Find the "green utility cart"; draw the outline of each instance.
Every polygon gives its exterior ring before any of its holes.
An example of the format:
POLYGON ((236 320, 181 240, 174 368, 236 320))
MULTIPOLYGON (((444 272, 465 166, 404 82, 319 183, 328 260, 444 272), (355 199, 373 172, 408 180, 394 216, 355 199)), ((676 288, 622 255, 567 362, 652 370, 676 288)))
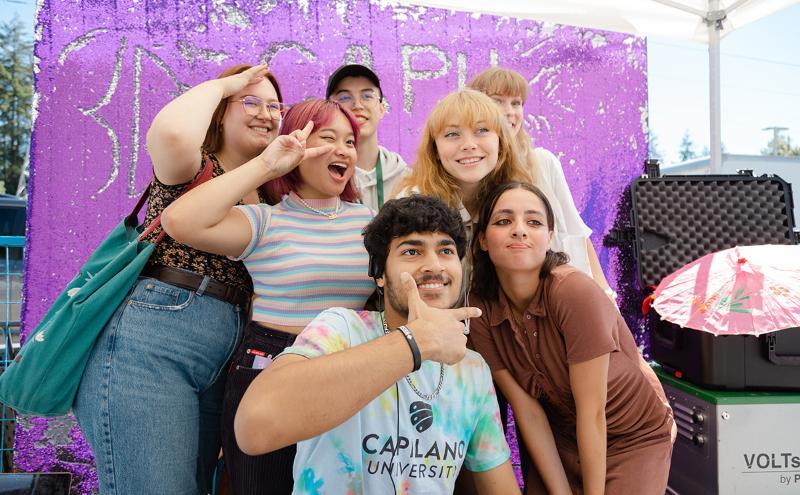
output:
POLYGON ((662 368, 656 366, 655 371, 661 381, 674 413, 679 435, 674 446, 667 493, 677 495, 723 495, 800 494, 800 393, 788 392, 721 391, 704 389, 670 375, 662 368))

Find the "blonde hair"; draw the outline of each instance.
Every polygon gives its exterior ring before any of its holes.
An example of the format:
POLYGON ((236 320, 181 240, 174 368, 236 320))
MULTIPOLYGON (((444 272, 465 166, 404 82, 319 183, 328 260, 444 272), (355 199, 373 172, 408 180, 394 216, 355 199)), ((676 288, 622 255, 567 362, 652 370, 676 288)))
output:
POLYGON ((511 180, 526 181, 531 180, 513 144, 513 139, 509 131, 507 123, 497 106, 488 96, 472 89, 464 89, 449 94, 436 104, 425 123, 412 172, 399 183, 394 195, 404 191, 410 191, 439 198, 452 208, 458 208, 463 204, 470 211, 477 211, 481 197, 498 184, 511 180), (488 128, 498 134, 499 140, 498 160, 495 168, 480 181, 474 198, 467 203, 461 198, 460 189, 455 180, 444 168, 440 160, 435 140, 447 126, 455 122, 463 126, 472 128, 477 122, 484 122, 488 128))
MULTIPOLYGON (((466 86, 490 96, 519 97, 525 104, 528 94, 528 82, 521 74, 513 70, 496 67, 492 67, 477 74, 466 86)), ((532 139, 522 124, 515 137, 515 144, 518 152, 527 166, 528 171, 534 184, 541 188, 544 188, 546 193, 550 193, 543 179, 541 169, 535 158, 532 139)))
POLYGON ((513 70, 496 67, 492 67, 481 72, 474 77, 466 86, 489 95, 514 96, 521 98, 524 103, 527 99, 528 93, 528 83, 522 75, 513 70))

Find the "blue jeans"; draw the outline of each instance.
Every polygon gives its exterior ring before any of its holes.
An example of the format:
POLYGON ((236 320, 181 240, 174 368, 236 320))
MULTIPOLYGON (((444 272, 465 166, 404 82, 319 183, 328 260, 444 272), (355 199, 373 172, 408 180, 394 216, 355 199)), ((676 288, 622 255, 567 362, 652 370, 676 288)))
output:
POLYGON ((81 428, 95 455, 101 495, 153 494, 176 495, 180 494, 195 495, 208 493, 220 446, 220 417, 225 379, 223 371, 241 336, 247 317, 245 310, 211 296, 177 287, 151 278, 140 278, 103 330, 88 361, 73 408, 81 428))

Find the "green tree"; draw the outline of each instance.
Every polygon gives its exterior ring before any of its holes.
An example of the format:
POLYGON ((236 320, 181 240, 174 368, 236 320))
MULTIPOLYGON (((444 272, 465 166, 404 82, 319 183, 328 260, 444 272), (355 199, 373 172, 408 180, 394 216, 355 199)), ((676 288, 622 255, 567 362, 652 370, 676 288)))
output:
POLYGON ((16 191, 25 157, 29 151, 33 87, 33 43, 26 35, 23 23, 16 17, 8 22, 0 23, 0 182, 4 183, 6 191, 16 191))
POLYGON ((658 144, 658 138, 656 134, 651 130, 653 129, 648 129, 647 139, 648 141, 648 158, 652 159, 656 159, 663 163, 663 154, 662 154, 658 144))
POLYGON ((689 133, 688 128, 684 134, 681 142, 679 146, 679 157, 680 161, 685 161, 697 157, 697 153, 695 149, 695 144, 692 140, 689 133))
POLYGON ((792 142, 790 137, 779 134, 769 141, 766 148, 762 148, 761 153, 763 155, 788 156, 800 156, 800 146, 792 146, 792 142))

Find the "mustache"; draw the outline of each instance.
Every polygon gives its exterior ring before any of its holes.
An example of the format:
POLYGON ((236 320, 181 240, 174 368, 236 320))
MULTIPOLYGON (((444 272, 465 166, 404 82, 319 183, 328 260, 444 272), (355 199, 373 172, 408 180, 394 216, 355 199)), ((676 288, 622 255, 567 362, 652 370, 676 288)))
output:
POLYGON ((417 285, 434 282, 445 283, 449 283, 451 278, 439 274, 437 275, 425 275, 420 279, 416 279, 415 282, 417 285))

